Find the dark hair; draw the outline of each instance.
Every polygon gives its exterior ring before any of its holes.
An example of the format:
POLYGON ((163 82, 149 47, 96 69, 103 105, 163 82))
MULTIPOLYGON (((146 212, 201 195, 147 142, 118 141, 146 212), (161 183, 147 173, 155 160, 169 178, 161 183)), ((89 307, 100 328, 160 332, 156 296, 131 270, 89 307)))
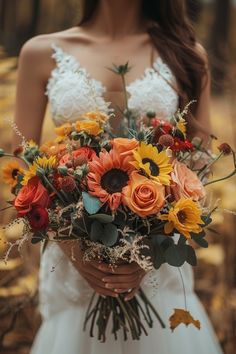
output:
MULTIPOLYGON (((185 0, 143 0, 142 9, 143 15, 151 22, 147 30, 152 40, 154 45, 163 59, 171 69, 175 76, 178 84, 179 104, 181 109, 191 100, 199 100, 203 85, 204 77, 206 77, 206 64, 196 47, 196 37, 193 28, 187 15, 185 0)), ((82 17, 79 25, 83 24, 91 18, 100 0, 85 0, 82 17)), ((191 111, 194 115, 197 109, 198 103, 191 106, 191 111)))

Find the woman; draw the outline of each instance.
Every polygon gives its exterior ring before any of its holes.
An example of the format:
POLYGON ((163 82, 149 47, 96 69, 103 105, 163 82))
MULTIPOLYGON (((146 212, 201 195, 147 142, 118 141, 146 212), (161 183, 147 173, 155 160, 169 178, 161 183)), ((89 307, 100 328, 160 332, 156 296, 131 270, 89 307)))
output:
MULTIPOLYGON (((112 63, 123 64, 128 61, 132 68, 126 76, 129 108, 141 113, 153 110, 164 119, 168 120, 177 109, 192 99, 197 99, 197 103, 191 107, 197 123, 191 122, 191 134, 203 124, 206 130, 198 130, 197 134, 203 136, 209 125, 209 89, 210 85, 205 51, 196 41, 193 31, 186 17, 184 0, 161 0, 155 1, 129 0, 85 0, 80 25, 65 31, 36 37, 26 43, 21 52, 19 66, 16 107, 16 124, 25 137, 39 142, 45 110, 48 98, 51 105, 52 117, 56 125, 76 119, 82 112, 98 110, 109 112, 110 107, 123 106, 122 83, 119 76, 107 69, 112 63)), ((163 265, 159 270, 144 274, 136 264, 119 266, 112 274, 107 265, 94 262, 83 264, 81 251, 77 250, 76 261, 72 261, 68 256, 70 252, 68 245, 52 245, 48 246, 41 259, 40 276, 40 308, 44 320, 32 350, 32 354, 99 354, 110 353, 149 354, 154 352, 160 354, 190 353, 217 354, 221 353, 210 324, 193 290, 192 270, 187 264, 181 268, 187 296, 188 308, 194 316, 201 321, 202 329, 180 327, 173 333, 168 329, 161 329, 157 322, 149 331, 149 337, 142 337, 139 342, 129 340, 125 343, 121 336, 116 342, 110 334, 103 345, 83 331, 83 318, 93 289, 101 295, 117 296, 118 293, 125 293, 127 300, 133 297, 140 284, 167 323, 174 307, 183 309, 184 303, 183 287, 176 268, 163 265)), ((118 130, 120 117, 113 122, 114 131, 118 130)), ((17 136, 13 144, 18 145, 17 136)))

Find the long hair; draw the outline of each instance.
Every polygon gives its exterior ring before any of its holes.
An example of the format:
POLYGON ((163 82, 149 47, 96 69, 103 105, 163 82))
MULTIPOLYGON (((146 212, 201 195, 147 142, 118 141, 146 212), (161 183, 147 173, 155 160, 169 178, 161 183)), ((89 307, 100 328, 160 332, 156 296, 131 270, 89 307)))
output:
MULTIPOLYGON (((197 112, 198 103, 205 80, 203 80, 207 73, 206 64, 202 56, 196 48, 196 37, 193 28, 187 15, 185 0, 143 0, 142 7, 143 16, 148 19, 150 24, 147 30, 155 47, 163 59, 171 69, 176 78, 178 86, 179 104, 181 109, 191 100, 195 100, 198 102, 190 107, 193 115, 197 112)), ((90 19, 96 10, 99 0, 85 0, 82 15, 79 25, 82 25, 90 19)))

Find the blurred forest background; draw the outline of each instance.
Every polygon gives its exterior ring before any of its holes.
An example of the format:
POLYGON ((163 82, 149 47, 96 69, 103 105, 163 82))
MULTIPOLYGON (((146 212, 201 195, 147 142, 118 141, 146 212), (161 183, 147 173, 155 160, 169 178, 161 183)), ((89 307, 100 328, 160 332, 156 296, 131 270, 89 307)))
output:
MULTIPOLYGON (((214 227, 219 234, 209 234, 210 248, 198 250, 199 264, 195 270, 196 278, 196 290, 204 304, 211 319, 225 354, 235 354, 236 342, 236 220, 234 213, 236 209, 236 177, 229 181, 221 183, 211 189, 214 199, 220 199, 221 210, 214 216, 214 227)), ((212 91, 211 110, 212 130, 215 135, 221 138, 215 142, 215 148, 221 143, 226 141, 235 149, 236 143, 236 1, 228 0, 187 0, 189 14, 195 26, 199 40, 206 47, 209 57, 212 74, 212 91)), ((10 151, 11 127, 5 120, 13 118, 15 89, 17 74, 17 57, 23 43, 28 39, 38 34, 58 31, 73 26, 78 22, 79 14, 79 0, 0 0, 0 146, 10 151)), ((37 311, 37 264, 32 263, 32 257, 28 257, 29 252, 25 252, 24 259, 20 257, 18 252, 14 251, 6 266, 0 259, 0 352, 10 354, 28 354, 35 333, 40 323, 40 318, 37 311)), ((0 256, 6 252, 6 241, 11 241, 17 238, 20 232, 20 225, 14 225, 6 230, 0 228, 0 256)), ((50 138, 53 130, 49 114, 47 113, 43 131, 43 140, 50 138)), ((13 215, 8 210, 0 213, 0 226, 8 223, 13 215)), ((1 187, 0 192, 0 201, 12 199, 7 187, 1 187)), ((225 158, 224 171, 230 171, 230 158, 225 158)), ((214 175, 222 176, 222 170, 215 170, 214 175)), ((2 201, 1 208, 6 205, 2 201)))

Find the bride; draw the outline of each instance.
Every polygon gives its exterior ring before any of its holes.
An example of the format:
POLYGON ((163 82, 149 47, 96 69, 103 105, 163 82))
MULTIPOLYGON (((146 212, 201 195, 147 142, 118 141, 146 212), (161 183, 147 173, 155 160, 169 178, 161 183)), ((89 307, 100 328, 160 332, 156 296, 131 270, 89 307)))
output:
MULTIPOLYGON (((82 16, 79 25, 61 32, 35 37, 25 44, 20 54, 15 120, 19 129, 26 138, 39 142, 46 106, 49 100, 53 122, 57 125, 69 121, 74 121, 84 112, 98 110, 109 113, 112 107, 116 112, 116 118, 112 122, 113 130, 118 132, 121 116, 116 108, 124 106, 121 81, 119 76, 107 69, 114 63, 118 65, 129 61, 131 69, 126 76, 126 88, 129 95, 128 106, 141 115, 149 111, 155 111, 158 116, 168 121, 177 109, 193 99, 198 101, 192 108, 192 114, 197 119, 191 121, 190 132, 206 139, 209 128, 209 96, 210 80, 207 68, 207 56, 203 48, 196 41, 194 33, 188 21, 183 0, 86 0, 83 4, 82 16)), ((179 354, 218 354, 222 353, 210 323, 193 289, 193 277, 191 267, 186 264, 181 268, 185 288, 187 307, 193 316, 201 321, 201 330, 181 325, 172 333, 169 328, 163 329, 156 322, 147 337, 142 337, 140 341, 124 341, 121 335, 116 342, 111 333, 105 343, 100 343, 83 330, 83 320, 90 296, 94 290, 101 295, 115 296, 124 292, 127 299, 133 298, 140 284, 166 323, 174 308, 183 308, 185 302, 183 288, 178 269, 167 265, 162 265, 160 269, 144 274, 136 264, 118 266, 112 274, 107 265, 94 262, 84 264, 82 260, 81 250, 77 250, 76 261, 69 259, 70 247, 66 244, 49 244, 41 258, 39 281, 40 299, 40 309, 43 321, 32 348, 31 354, 103 354, 107 353, 120 354, 179 354)), ((15 147, 20 143, 16 136, 14 141, 15 147)))

